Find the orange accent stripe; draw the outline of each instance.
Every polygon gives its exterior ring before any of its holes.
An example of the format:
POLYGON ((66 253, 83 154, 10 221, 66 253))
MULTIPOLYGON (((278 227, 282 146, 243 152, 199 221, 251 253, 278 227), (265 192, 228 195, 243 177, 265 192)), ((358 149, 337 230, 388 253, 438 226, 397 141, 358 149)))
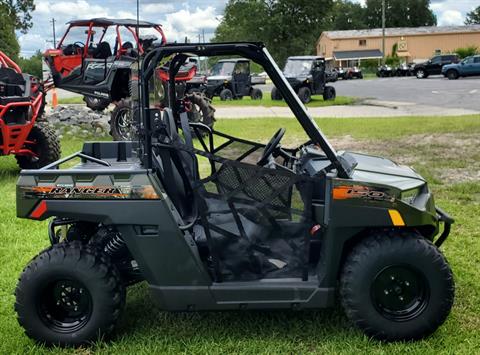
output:
POLYGON ((31 213, 30 217, 35 219, 39 219, 44 215, 47 210, 47 205, 45 200, 42 200, 31 213))
POLYGON ((342 200, 350 198, 349 193, 349 192, 352 188, 352 186, 338 186, 333 188, 333 199, 336 200, 342 200))
POLYGON ((393 225, 396 226, 405 226, 405 223, 399 211, 393 209, 389 209, 388 211, 393 225))

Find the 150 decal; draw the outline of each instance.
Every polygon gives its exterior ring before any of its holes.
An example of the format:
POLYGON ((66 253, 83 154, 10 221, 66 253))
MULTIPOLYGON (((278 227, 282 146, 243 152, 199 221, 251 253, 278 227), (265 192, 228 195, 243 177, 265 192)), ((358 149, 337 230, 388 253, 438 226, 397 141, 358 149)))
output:
POLYGON ((341 185, 333 188, 333 200, 342 200, 360 198, 372 200, 385 201, 394 201, 394 197, 383 191, 375 190, 370 188, 366 186, 358 185, 341 185))

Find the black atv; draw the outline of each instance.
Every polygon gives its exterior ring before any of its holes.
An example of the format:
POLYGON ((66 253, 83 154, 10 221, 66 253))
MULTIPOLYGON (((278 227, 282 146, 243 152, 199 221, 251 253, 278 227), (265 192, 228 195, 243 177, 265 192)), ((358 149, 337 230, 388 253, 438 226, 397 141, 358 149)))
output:
MULTIPOLYGON (((142 58, 150 51, 166 43, 166 38, 160 25, 151 22, 131 20, 120 20, 101 18, 71 21, 65 34, 56 48, 47 50, 44 55, 46 61, 51 71, 54 86, 83 95, 87 106, 93 110, 104 111, 112 102, 115 106, 110 119, 111 134, 115 140, 129 140, 134 133, 132 128, 130 92, 129 83, 132 65, 142 58)), ((200 120, 211 125, 214 121, 210 101, 199 93, 194 94, 195 105, 203 107, 199 112, 207 112, 207 116, 200 120)), ((187 86, 186 82, 192 79, 196 73, 195 63, 189 61, 185 76, 180 74, 174 85, 187 86)), ((179 89, 187 93, 183 87, 179 89)))
POLYGON ((237 99, 241 99, 245 96, 249 96, 254 100, 262 100, 263 94, 261 90, 252 86, 259 84, 265 84, 265 81, 259 81, 250 73, 250 61, 242 58, 220 59, 212 68, 206 82, 206 92, 207 97, 212 98, 215 96, 219 96, 222 101, 237 99))
MULTIPOLYGON (((336 97, 336 92, 334 87, 325 85, 327 81, 327 77, 324 58, 316 56, 297 56, 293 57, 289 57, 284 68, 283 72, 288 81, 303 103, 307 103, 311 101, 312 95, 323 95, 324 100, 334 100, 336 97)), ((271 100, 281 100, 283 97, 277 87, 273 87, 271 93, 271 100)))
POLYGON ((385 64, 378 67, 376 72, 376 76, 380 78, 388 77, 392 77, 396 75, 396 72, 392 66, 388 65, 385 64))
MULTIPOLYGON (((65 346, 87 344, 112 333, 125 307, 127 286, 145 280, 162 308, 169 311, 240 310, 311 310, 334 306, 339 299, 349 319, 369 337, 389 341, 421 339, 433 333, 447 318, 454 300, 454 284, 451 269, 439 248, 448 236, 453 219, 436 206, 427 181, 412 169, 385 158, 349 152, 336 152, 306 110, 264 46, 257 43, 221 43, 217 44, 171 44, 159 48, 146 55, 139 73, 140 93, 133 93, 136 117, 141 133, 137 142, 86 142, 82 151, 39 170, 22 171, 17 188, 17 216, 41 221, 51 218, 48 233, 52 245, 34 258, 21 274, 17 285, 15 307, 19 322, 28 336, 39 342, 65 346), (281 142, 287 130, 279 128, 266 145, 218 132, 203 124, 190 122, 182 97, 176 97, 174 87, 169 86, 169 107, 160 111, 154 96, 149 95, 156 86, 155 67, 167 57, 173 57, 168 82, 173 82, 181 64, 191 55, 206 56, 242 56, 261 65, 283 97, 308 137, 308 141, 295 148, 282 147, 281 142), (80 165, 64 170, 56 168, 74 157, 82 158, 80 165), (194 145, 192 130, 198 138, 194 145)), ((133 77, 132 87, 139 86, 133 77)))

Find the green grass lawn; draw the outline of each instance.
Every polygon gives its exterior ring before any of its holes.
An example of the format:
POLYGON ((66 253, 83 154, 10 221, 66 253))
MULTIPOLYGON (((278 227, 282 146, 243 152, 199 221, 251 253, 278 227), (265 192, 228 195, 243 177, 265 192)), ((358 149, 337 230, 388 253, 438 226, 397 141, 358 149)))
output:
POLYGON ((58 103, 61 105, 74 104, 81 104, 85 105, 85 101, 83 100, 83 96, 76 96, 72 97, 62 98, 58 99, 58 103))
MULTIPOLYGON (((480 116, 461 117, 431 117, 344 119, 317 119, 318 124, 332 140, 334 147, 384 155, 397 161, 411 165, 428 178, 436 198, 436 203, 457 218, 451 235, 442 248, 453 269, 457 286, 455 303, 451 314, 446 323, 430 338, 419 342, 386 344, 368 339, 349 324, 340 308, 306 312, 283 311, 269 312, 253 312, 167 313, 158 309, 149 294, 145 283, 129 288, 125 312, 111 341, 98 343, 89 348, 77 349, 47 349, 36 345, 26 337, 15 319, 13 292, 21 270, 31 258, 48 245, 47 223, 16 219, 15 214, 15 184, 18 174, 14 157, 0 157, 0 193, 2 197, 0 208, 0 354, 48 353, 81 354, 130 354, 199 353, 218 354, 241 353, 293 354, 306 353, 357 354, 361 353, 374 354, 406 353, 411 354, 474 354, 479 352, 480 346, 480 178, 480 116)), ((216 129, 246 138, 267 141, 279 126, 288 130, 283 141, 285 145, 294 145, 306 139, 295 119, 259 119, 218 121, 216 129)), ((81 148, 81 139, 65 139, 62 143, 63 156, 81 148)))
MULTIPOLYGON (((214 97, 213 102, 213 107, 250 106, 256 106, 273 107, 277 106, 282 107, 286 107, 288 106, 284 100, 276 101, 272 100, 269 92, 264 92, 262 100, 253 100, 247 96, 243 97, 243 99, 239 100, 221 101, 219 97, 214 97)), ((352 97, 338 96, 335 100, 329 101, 324 101, 322 95, 316 95, 312 97, 312 101, 305 106, 310 107, 321 107, 339 105, 349 105, 354 104, 357 100, 352 97)))
MULTIPOLYGON (((271 100, 269 92, 264 92, 264 97, 260 100, 253 100, 247 96, 241 100, 221 101, 218 97, 214 97, 213 102, 214 107, 237 106, 262 106, 267 107, 278 106, 285 107, 288 105, 283 101, 275 101, 271 100)), ((352 97, 339 96, 333 101, 324 101, 322 96, 313 96, 311 102, 306 106, 313 107, 319 107, 337 105, 349 105, 354 104, 357 100, 352 97)), ((66 98, 59 99, 59 104, 85 104, 82 97, 72 97, 66 98)))

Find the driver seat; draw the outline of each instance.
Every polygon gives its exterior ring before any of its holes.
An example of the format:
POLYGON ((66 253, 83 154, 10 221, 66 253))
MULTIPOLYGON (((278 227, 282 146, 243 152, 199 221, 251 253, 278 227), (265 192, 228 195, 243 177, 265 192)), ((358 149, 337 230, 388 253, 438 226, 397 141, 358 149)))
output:
POLYGON ((112 56, 112 53, 111 48, 109 43, 104 41, 104 42, 99 43, 93 54, 93 57, 96 59, 106 59, 111 56, 112 56))
MULTIPOLYGON (((199 179, 198 164, 196 156, 185 151, 172 148, 160 148, 157 156, 154 154, 156 163, 158 166, 157 175, 162 183, 164 188, 175 207, 182 218, 187 224, 193 222, 198 216, 197 206, 195 202, 194 193, 192 186, 193 182, 199 179)), ((171 109, 167 108, 163 112, 163 121, 166 125, 168 138, 174 144, 176 143, 185 144, 178 133, 171 109)))

